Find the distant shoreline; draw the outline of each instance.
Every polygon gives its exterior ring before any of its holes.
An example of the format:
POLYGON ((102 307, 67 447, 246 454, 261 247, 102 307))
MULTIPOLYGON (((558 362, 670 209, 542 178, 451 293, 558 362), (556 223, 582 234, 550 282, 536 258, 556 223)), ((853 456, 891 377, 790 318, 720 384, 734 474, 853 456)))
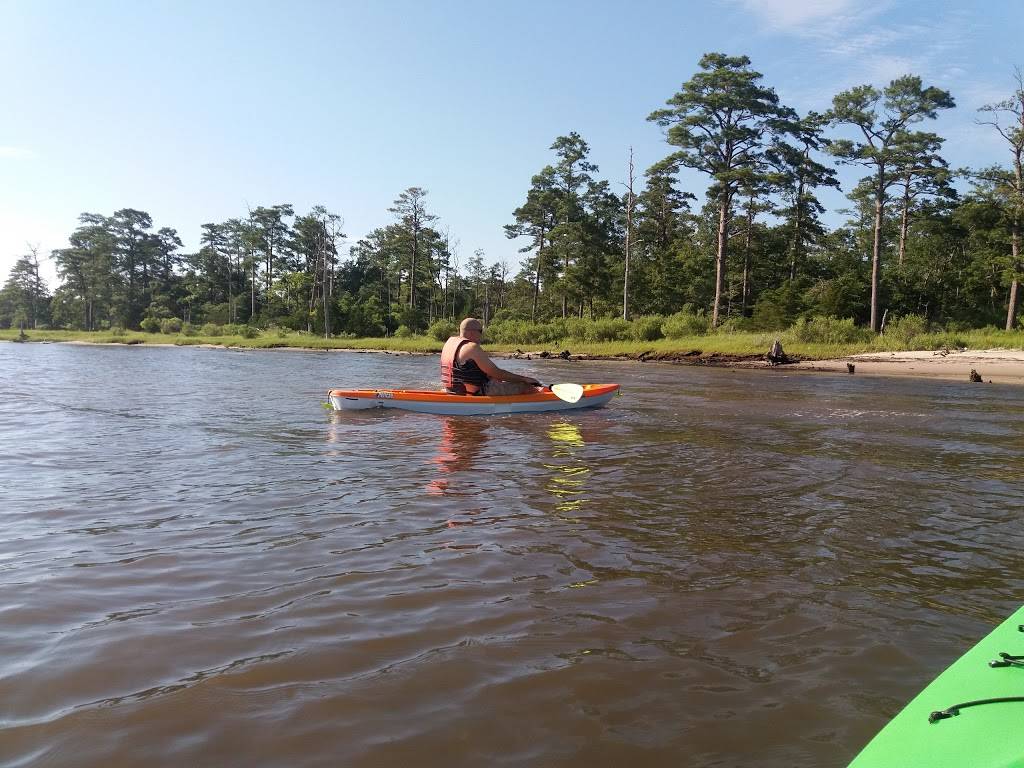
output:
MULTIPOLYGON (((922 378, 970 382, 972 370, 982 378, 981 383, 1024 385, 1024 350, 998 349, 979 350, 870 352, 825 359, 796 359, 792 362, 773 366, 760 355, 726 355, 713 353, 697 356, 664 355, 643 359, 648 362, 742 369, 760 369, 776 372, 795 372, 922 378)), ((581 355, 573 359, 619 359, 632 362, 638 358, 610 357, 581 355)))
MULTIPOLYGON (((528 351, 491 348, 491 354, 498 359, 516 360, 620 361, 630 363, 655 363, 741 369, 762 369, 767 371, 841 374, 854 375, 908 377, 970 382, 971 372, 976 372, 984 383, 1024 385, 1024 350, 1015 349, 867 352, 822 359, 793 357, 793 362, 776 365, 769 364, 762 355, 692 350, 683 352, 662 351, 633 354, 538 350, 528 351)), ((135 346, 160 347, 190 346, 196 348, 252 351, 269 350, 290 350, 312 352, 342 352, 396 355, 438 355, 437 350, 391 349, 356 347, 315 347, 281 343, 258 346, 201 342, 186 344, 129 340, 123 341, 53 340, 27 341, 27 343, 54 343, 87 346, 135 346)), ((12 339, 0 339, 12 343, 19 343, 12 339)))

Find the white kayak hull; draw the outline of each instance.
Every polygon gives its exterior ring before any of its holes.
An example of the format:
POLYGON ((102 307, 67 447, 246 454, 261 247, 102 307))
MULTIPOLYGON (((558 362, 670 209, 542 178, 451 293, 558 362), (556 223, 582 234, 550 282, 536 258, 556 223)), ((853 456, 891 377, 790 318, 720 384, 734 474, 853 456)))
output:
POLYGON ((487 415, 511 413, 531 413, 573 410, 605 406, 619 390, 618 384, 583 384, 583 395, 576 403, 562 400, 549 390, 540 390, 533 394, 509 396, 481 396, 453 395, 441 391, 419 390, 330 390, 328 394, 331 406, 336 410, 365 410, 379 408, 388 408, 440 415, 487 415))

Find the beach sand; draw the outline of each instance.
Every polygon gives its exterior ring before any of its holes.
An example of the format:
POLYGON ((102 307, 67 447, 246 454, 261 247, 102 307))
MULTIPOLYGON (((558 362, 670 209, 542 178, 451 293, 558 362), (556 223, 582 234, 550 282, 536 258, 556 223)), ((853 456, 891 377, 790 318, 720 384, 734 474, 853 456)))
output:
POLYGON ((944 352, 916 351, 868 353, 832 360, 807 361, 776 367, 787 370, 801 370, 848 373, 847 363, 855 365, 855 375, 905 376, 944 379, 969 382, 971 370, 976 371, 985 383, 1024 384, 1024 350, 990 349, 944 352))

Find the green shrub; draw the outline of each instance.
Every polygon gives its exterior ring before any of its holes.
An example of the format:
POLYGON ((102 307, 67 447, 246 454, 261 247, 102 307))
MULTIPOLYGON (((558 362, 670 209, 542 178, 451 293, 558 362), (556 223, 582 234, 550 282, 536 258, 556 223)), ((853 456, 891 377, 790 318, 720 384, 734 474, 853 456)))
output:
POLYGON ((590 342, 599 342, 625 340, 630 337, 631 326, 629 322, 621 318, 614 318, 610 319, 601 319, 589 321, 586 334, 586 340, 590 342))
POLYGON ((450 337, 458 334, 458 325, 452 321, 442 319, 434 321, 428 328, 428 335, 435 340, 444 342, 450 337))
POLYGON ((175 334, 180 332, 182 328, 182 321, 176 317, 166 318, 160 321, 160 331, 164 334, 175 334))
POLYGON ((886 328, 884 334, 886 338, 900 344, 907 344, 915 338, 928 332, 928 321, 923 315, 909 314, 894 319, 886 328))
POLYGON ((393 335, 397 338, 409 338, 414 335, 413 331, 406 325, 402 324, 403 325, 399 325, 393 335))
POLYGON ((750 323, 749 319, 741 317, 729 317, 723 321, 714 329, 708 331, 717 334, 726 334, 742 332, 749 330, 750 323))
POLYGON ((233 336, 239 336, 245 338, 254 338, 259 335, 259 331, 257 327, 244 324, 227 324, 222 327, 222 335, 233 336))
POLYGON ((161 321, 154 317, 145 317, 140 323, 140 328, 144 331, 150 333, 157 333, 161 327, 161 321))
MULTIPOLYGON (((399 312, 399 326, 404 325, 410 330, 410 334, 413 335, 418 331, 426 328, 426 319, 422 310, 417 308, 416 309, 405 307, 399 312)), ((394 335, 398 336, 397 329, 394 335)))
POLYGON ((643 316, 634 318, 630 331, 631 338, 636 341, 653 341, 663 337, 663 331, 662 329, 664 318, 655 314, 654 316, 643 316))
POLYGON ((498 322, 493 322, 486 328, 486 341, 504 344, 544 344, 563 338, 556 324, 540 324, 522 320, 505 320, 498 322))
POLYGON ((955 334, 968 332, 972 330, 970 323, 955 320, 947 322, 945 328, 946 332, 955 334))
POLYGON ((662 325, 662 332, 666 338, 675 339, 698 335, 704 335, 708 332, 710 323, 703 311, 692 312, 682 311, 666 317, 662 325))
POLYGON ((968 344, 966 338, 956 333, 944 332, 942 333, 933 333, 923 334, 915 337, 914 342, 915 346, 934 350, 967 348, 968 344))
POLYGON ((218 337, 224 334, 224 327, 216 323, 208 322, 203 325, 201 329, 201 335, 209 337, 218 337))
POLYGON ((562 318, 554 321, 550 324, 552 328, 553 333, 557 334, 557 339, 566 339, 580 342, 588 340, 591 336, 589 329, 589 324, 587 320, 580 318, 573 317, 569 318, 562 318))
POLYGON ((186 336, 193 337, 197 336, 199 333, 199 329, 191 323, 183 323, 181 329, 181 333, 186 336))
POLYGON ((807 343, 839 344, 870 341, 871 336, 870 329, 858 328, 852 318, 842 319, 830 316, 817 315, 810 318, 800 318, 788 330, 787 334, 792 341, 807 343))
POLYGON ((117 326, 112 326, 110 329, 110 334, 115 337, 122 337, 126 335, 126 331, 123 327, 117 326))
POLYGON ((790 326, 807 308, 802 294, 796 282, 788 282, 773 290, 766 290, 761 293, 754 307, 750 326, 759 330, 783 330, 790 326))

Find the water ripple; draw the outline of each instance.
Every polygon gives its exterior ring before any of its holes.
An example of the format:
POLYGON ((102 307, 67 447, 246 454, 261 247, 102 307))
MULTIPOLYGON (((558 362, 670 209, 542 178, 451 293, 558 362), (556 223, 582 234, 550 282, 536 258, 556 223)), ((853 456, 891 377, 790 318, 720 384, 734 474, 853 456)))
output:
POLYGON ((393 413, 327 413, 319 406, 327 386, 430 382, 438 362, 430 357, 0 344, 0 435, 0 744, 0 765, 107 765, 132 757, 147 764, 288 765, 596 764, 707 765, 813 766, 844 763, 902 702, 1019 600, 1018 554, 1024 537, 1018 510, 1024 487, 1024 396, 1010 388, 975 388, 948 383, 586 363, 512 361, 524 372, 550 379, 622 381, 626 394, 601 411, 476 419, 393 413))

